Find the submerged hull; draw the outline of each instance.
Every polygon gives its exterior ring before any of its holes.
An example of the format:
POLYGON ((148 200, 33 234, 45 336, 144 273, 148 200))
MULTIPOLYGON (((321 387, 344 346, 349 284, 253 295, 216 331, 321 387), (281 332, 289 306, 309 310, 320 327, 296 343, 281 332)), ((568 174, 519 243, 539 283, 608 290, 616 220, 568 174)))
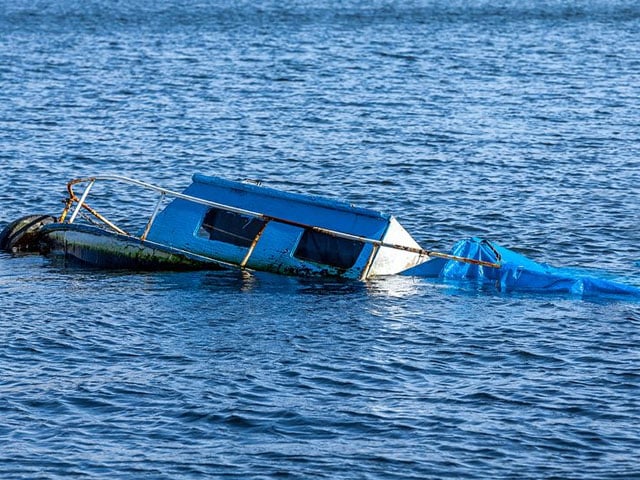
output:
MULTIPOLYGON (((98 227, 74 224, 54 223, 41 228, 39 240, 41 253, 62 256, 73 261, 99 268, 143 270, 181 270, 238 268, 238 264, 226 262, 222 259, 208 256, 206 252, 196 252, 192 250, 185 250, 148 240, 142 240, 138 238, 109 231, 98 227)), ((259 252, 241 269, 264 271, 285 275, 302 276, 348 277, 353 271, 310 265, 291 265, 286 259, 290 257, 285 248, 281 256, 268 259, 262 258, 259 252)), ((370 268, 372 276, 380 273, 370 268)), ((357 278, 361 271, 357 271, 351 278, 357 278)))
POLYGON ((144 241, 135 238, 106 231, 100 228, 82 225, 64 224, 52 224, 42 228, 41 239, 43 246, 43 251, 56 255, 62 255, 70 259, 86 264, 102 268, 141 269, 146 270, 184 270, 210 268, 215 269, 224 267, 219 263, 211 259, 198 258, 185 252, 144 241))

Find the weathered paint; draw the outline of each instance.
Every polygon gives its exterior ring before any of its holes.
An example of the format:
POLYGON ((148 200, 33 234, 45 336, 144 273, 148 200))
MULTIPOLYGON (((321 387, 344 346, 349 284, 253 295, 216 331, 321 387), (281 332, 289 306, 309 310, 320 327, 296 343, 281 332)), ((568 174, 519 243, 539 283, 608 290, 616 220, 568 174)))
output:
POLYGON ((354 207, 344 203, 317 197, 289 193, 255 185, 228 181, 219 178, 194 175, 194 183, 185 190, 184 194, 243 210, 258 211, 269 221, 249 248, 199 237, 198 232, 209 207, 180 199, 173 200, 157 217, 146 238, 157 243, 179 248, 221 260, 227 263, 254 270, 261 270, 290 275, 340 276, 350 278, 360 278, 369 260, 373 247, 366 243, 353 268, 345 269, 298 259, 293 254, 302 235, 309 224, 324 230, 333 230, 347 234, 380 240, 386 231, 391 217, 372 210, 354 207))
POLYGON ((223 266, 213 260, 188 256, 187 254, 141 241, 137 238, 109 232, 97 227, 72 224, 57 224, 46 225, 42 230, 42 236, 46 243, 46 251, 55 254, 63 255, 91 265, 107 268, 166 269, 187 269, 222 268, 223 266))

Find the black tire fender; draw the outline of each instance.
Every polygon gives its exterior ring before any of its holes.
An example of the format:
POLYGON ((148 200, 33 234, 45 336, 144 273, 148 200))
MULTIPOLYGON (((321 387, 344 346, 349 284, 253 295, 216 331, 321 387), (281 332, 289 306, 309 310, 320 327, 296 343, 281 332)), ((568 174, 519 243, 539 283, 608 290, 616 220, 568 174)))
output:
POLYGON ((47 224, 56 222, 56 218, 52 216, 40 214, 41 215, 28 215, 20 218, 8 224, 0 233, 0 250, 10 252, 36 252, 40 250, 40 229, 47 224))

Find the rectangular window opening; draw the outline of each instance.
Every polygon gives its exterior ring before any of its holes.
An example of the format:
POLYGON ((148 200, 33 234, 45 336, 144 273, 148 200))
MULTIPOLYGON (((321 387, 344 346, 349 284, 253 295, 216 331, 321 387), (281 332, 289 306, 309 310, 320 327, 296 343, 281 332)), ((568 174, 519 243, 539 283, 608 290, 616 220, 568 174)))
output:
POLYGON ((242 247, 250 247, 257 236, 267 223, 263 220, 255 217, 240 214, 216 208, 210 208, 205 215, 201 226, 198 232, 199 237, 231 244, 242 247))
POLYGON ((294 253, 294 257, 299 259, 327 265, 342 269, 349 269, 355 264, 364 246, 363 242, 341 238, 328 234, 306 229, 303 234, 294 253))

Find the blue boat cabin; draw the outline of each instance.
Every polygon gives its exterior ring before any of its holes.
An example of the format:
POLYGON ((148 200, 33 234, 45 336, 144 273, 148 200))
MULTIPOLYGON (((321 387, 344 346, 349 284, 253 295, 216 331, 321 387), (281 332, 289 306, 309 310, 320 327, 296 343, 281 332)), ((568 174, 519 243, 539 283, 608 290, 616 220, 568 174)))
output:
POLYGON ((149 241, 190 252, 218 261, 222 264, 286 274, 339 276, 363 279, 373 275, 383 275, 396 273, 423 261, 425 257, 413 252, 381 245, 375 241, 416 249, 421 248, 392 216, 323 198, 284 192, 248 183, 235 182, 213 177, 196 174, 184 194, 212 202, 220 206, 205 205, 179 198, 174 199, 156 218, 147 237, 149 241))

